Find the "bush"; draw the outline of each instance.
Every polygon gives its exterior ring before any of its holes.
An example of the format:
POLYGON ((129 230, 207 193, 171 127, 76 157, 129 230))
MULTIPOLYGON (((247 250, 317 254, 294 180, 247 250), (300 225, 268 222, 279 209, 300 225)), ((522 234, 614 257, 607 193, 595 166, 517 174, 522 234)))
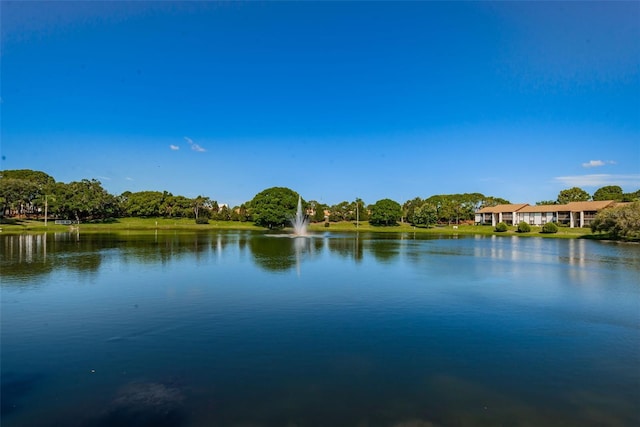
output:
POLYGON ((517 232, 522 233, 527 233, 531 231, 531 228, 529 224, 523 221, 519 223, 517 227, 517 232))
POLYGON ((542 228, 542 233, 550 233, 548 234, 556 233, 558 232, 558 228, 556 224, 552 222, 547 222, 549 223, 544 224, 542 228))
POLYGON ((501 222, 496 225, 495 230, 497 232, 505 232, 508 230, 508 226, 503 222, 501 222))
POLYGON ((208 218, 202 217, 200 217, 195 220, 196 224, 209 224, 209 222, 208 218))

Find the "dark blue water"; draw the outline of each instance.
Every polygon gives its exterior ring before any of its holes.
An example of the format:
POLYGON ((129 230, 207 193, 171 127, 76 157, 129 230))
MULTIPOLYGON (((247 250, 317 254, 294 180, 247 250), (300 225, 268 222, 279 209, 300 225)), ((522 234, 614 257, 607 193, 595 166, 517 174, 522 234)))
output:
POLYGON ((640 426, 640 246, 579 240, 472 237, 453 239, 428 239, 413 235, 331 234, 300 238, 243 232, 205 233, 170 233, 75 234, 69 233, 28 236, 0 236, 1 310, 2 426, 354 426, 426 427, 431 426, 640 426))

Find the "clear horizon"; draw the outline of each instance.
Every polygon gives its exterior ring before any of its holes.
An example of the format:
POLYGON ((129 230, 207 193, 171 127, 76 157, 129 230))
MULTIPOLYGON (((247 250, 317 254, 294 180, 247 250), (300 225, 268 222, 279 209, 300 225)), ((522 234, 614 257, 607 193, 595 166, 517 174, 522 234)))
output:
POLYGON ((620 185, 626 193, 640 189, 640 2, 471 3, 435 2, 224 3, 214 2, 1 2, 1 169, 38 169, 63 182, 97 178, 112 195, 128 191, 167 191, 189 197, 203 195, 234 207, 270 186, 289 187, 303 196, 330 205, 359 198, 369 204, 387 197, 399 202, 439 194, 478 192, 523 204, 554 199, 562 189, 579 186, 591 194, 602 185, 620 185))

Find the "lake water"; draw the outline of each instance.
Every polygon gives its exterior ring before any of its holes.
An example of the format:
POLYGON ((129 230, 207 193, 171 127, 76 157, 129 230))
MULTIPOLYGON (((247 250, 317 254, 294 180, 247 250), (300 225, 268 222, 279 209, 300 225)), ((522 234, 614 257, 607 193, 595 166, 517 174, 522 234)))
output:
POLYGON ((421 427, 454 426, 639 426, 640 414, 640 246, 580 240, 503 237, 428 238, 420 235, 356 234, 322 234, 307 238, 234 231, 215 233, 137 233, 105 234, 49 233, 45 235, 0 236, 1 310, 2 426, 283 426, 421 427))

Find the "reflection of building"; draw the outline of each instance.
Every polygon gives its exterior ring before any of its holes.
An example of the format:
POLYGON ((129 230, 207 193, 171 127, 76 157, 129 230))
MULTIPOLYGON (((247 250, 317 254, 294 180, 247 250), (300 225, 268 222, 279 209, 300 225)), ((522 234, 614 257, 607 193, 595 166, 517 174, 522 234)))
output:
POLYGON ((512 225, 522 222, 532 225, 541 226, 548 222, 553 222, 566 225, 570 227, 586 227, 590 225, 598 211, 612 206, 616 203, 610 199, 606 201, 596 201, 572 202, 561 205, 543 205, 533 206, 526 204, 518 204, 500 205, 482 208, 476 212, 475 223, 481 225, 490 225, 494 226, 501 222, 512 225))

